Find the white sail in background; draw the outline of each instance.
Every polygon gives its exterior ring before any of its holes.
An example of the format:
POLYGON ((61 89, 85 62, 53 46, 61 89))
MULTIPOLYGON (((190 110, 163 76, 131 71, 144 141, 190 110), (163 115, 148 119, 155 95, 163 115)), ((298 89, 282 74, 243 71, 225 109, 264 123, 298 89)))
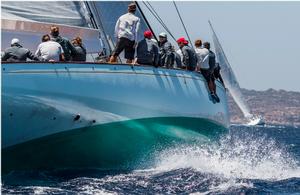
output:
POLYGON ((220 43, 210 21, 209 20, 209 24, 211 28, 213 36, 213 41, 215 49, 216 56, 220 65, 221 69, 221 73, 225 84, 232 96, 235 101, 243 113, 244 116, 248 119, 252 118, 253 116, 250 112, 250 110, 247 104, 244 100, 243 93, 242 95, 241 89, 232 69, 229 63, 220 43))

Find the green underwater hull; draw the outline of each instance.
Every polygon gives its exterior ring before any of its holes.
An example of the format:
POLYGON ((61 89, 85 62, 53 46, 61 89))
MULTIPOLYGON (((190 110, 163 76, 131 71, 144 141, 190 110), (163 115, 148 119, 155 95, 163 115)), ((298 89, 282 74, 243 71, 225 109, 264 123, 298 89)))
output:
POLYGON ((33 170, 75 168, 94 168, 108 170, 116 170, 129 169, 146 166, 153 161, 155 153, 160 151, 177 145, 186 143, 191 144, 209 141, 213 139, 217 139, 220 135, 227 131, 225 127, 212 121, 206 119, 185 117, 159 117, 153 118, 130 120, 123 121, 91 126, 78 129, 69 130, 64 132, 54 134, 2 149, 2 172, 7 173, 13 170, 33 170))

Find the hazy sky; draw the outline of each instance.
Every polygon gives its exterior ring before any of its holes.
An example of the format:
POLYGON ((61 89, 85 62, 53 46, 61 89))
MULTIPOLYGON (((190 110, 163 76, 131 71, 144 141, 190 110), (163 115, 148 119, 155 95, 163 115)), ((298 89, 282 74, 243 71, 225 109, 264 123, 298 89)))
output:
MULTIPOLYGON (((176 2, 192 39, 201 38, 201 39, 211 41, 211 33, 207 21, 211 20, 229 61, 237 77, 241 87, 250 89, 263 90, 270 88, 300 91, 300 64, 299 60, 300 54, 300 2, 176 2)), ((185 36, 184 31, 174 7, 173 2, 150 2, 176 37, 185 36)), ((145 9, 143 9, 151 24, 156 33, 164 30, 145 9)), ((142 2, 138 3, 143 6, 142 2)))

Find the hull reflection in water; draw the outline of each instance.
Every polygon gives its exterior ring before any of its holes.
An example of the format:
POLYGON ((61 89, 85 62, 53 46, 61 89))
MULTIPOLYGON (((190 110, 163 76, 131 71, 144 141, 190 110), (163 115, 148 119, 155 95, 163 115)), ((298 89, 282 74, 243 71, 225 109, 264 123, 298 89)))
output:
POLYGON ((178 70, 171 70, 149 67, 133 67, 125 65, 68 64, 57 64, 22 63, 18 64, 3 64, 2 75, 2 166, 4 173, 13 170, 65 168, 83 168, 87 167, 105 169, 128 169, 138 166, 146 166, 148 160, 152 154, 159 150, 168 148, 180 143, 190 143, 206 141, 217 137, 228 128, 229 120, 226 93, 221 84, 217 82, 217 91, 222 103, 215 104, 211 100, 203 77, 197 73, 178 70))

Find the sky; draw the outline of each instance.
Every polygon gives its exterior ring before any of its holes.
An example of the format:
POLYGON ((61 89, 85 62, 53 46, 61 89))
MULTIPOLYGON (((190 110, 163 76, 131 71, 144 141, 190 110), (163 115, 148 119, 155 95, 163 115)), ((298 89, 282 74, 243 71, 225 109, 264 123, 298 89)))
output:
MULTIPOLYGON (((194 2, 176 2, 192 41, 199 38, 203 40, 212 42, 210 29, 207 21, 211 20, 212 23, 241 87, 249 89, 264 90, 271 88, 276 89, 282 89, 292 91, 300 91, 300 64, 299 60, 300 54, 300 2, 194 2)), ((175 37, 186 36, 174 6, 172 2, 160 2, 152 1, 151 4, 155 9, 175 37)), ((151 14, 145 8, 141 1, 140 4, 154 31, 158 33, 164 30, 151 14)))

